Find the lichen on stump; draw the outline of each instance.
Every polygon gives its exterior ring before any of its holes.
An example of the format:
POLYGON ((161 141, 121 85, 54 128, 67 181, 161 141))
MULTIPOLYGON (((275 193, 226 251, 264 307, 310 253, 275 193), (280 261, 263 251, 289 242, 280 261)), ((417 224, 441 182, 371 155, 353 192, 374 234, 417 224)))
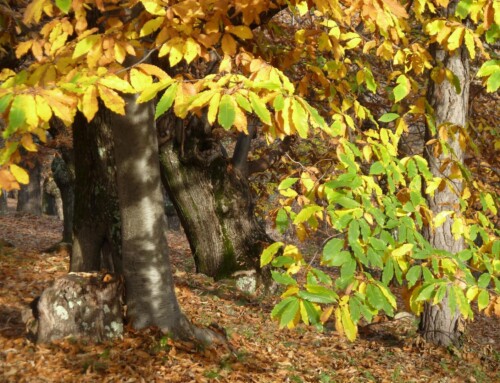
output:
POLYGON ((67 337, 84 338, 96 342, 123 336, 123 311, 122 306, 123 283, 122 279, 108 273, 70 273, 65 276, 54 281, 53 285, 45 289, 40 297, 31 304, 31 313, 25 319, 29 333, 33 336, 37 343, 44 343, 67 337))

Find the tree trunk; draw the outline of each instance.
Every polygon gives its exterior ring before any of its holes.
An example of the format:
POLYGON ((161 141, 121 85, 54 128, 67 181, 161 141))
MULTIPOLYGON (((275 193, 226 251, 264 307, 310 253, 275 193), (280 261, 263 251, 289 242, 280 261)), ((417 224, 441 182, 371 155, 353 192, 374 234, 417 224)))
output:
MULTIPOLYGON (((451 149, 451 154, 446 155, 441 152, 438 156, 434 156, 431 152, 433 148, 427 147, 425 152, 431 172, 436 176, 441 177, 447 182, 446 188, 441 191, 437 190, 433 197, 428 196, 428 205, 435 215, 444 210, 453 210, 460 214, 459 197, 462 191, 462 179, 449 179, 451 164, 449 164, 443 172, 441 168, 444 161, 450 158, 457 163, 464 163, 464 152, 459 143, 459 133, 455 127, 462 128, 466 127, 469 95, 469 67, 467 53, 465 48, 459 48, 454 54, 450 54, 440 49, 435 50, 435 59, 456 75, 460 83, 461 91, 458 95, 453 85, 446 80, 439 84, 432 82, 428 93, 428 99, 434 110, 435 124, 437 128, 444 123, 450 124, 447 142, 451 149)), ((452 313, 448 305, 448 294, 439 305, 426 304, 421 318, 420 331, 424 339, 438 345, 446 346, 453 345, 459 346, 463 329, 462 319, 458 310, 452 313)), ((455 239, 451 230, 453 222, 453 218, 448 218, 444 224, 433 231, 428 230, 425 234, 430 243, 433 247, 455 253, 459 252, 464 249, 464 239, 455 239)), ((428 139, 432 138, 428 130, 428 139)))
POLYGON ((1 190, 0 188, 0 216, 6 214, 8 209, 7 198, 7 193, 5 190, 1 190))
POLYGON ((38 216, 42 215, 42 193, 41 165, 38 160, 34 158, 30 168, 28 165, 29 180, 29 184, 21 186, 18 195, 17 212, 26 213, 38 216))
POLYGON ((65 159, 56 156, 52 161, 51 168, 55 182, 61 194, 63 219, 63 237, 62 242, 67 243, 73 243, 73 231, 74 209, 74 163, 73 156, 72 153, 67 163, 65 159))
POLYGON ((111 119, 117 172, 116 179, 122 225, 122 246, 123 268, 126 284, 127 316, 134 328, 139 329, 154 325, 181 337, 185 331, 189 331, 190 326, 181 311, 175 294, 174 285, 165 233, 166 229, 163 194, 161 188, 157 139, 154 129, 154 110, 151 103, 135 104, 135 96, 126 96, 126 116, 113 115, 111 119))
POLYGON ((104 268, 116 273, 122 274, 121 257, 121 227, 115 181, 115 165, 113 149, 113 141, 110 123, 110 112, 102 106, 95 118, 89 124, 81 113, 76 116, 73 126, 75 169, 75 191, 73 234, 73 247, 70 266, 70 271, 96 271, 104 268))
POLYGON ((62 220, 63 218, 63 214, 61 194, 59 189, 56 184, 52 176, 52 174, 44 179, 43 186, 42 208, 44 214, 49 215, 56 216, 62 220))
POLYGON ((252 197, 247 176, 234 167, 220 144, 210 136, 211 127, 205 127, 203 122, 192 117, 187 127, 179 120, 170 116, 159 123, 164 124, 170 123, 175 131, 172 138, 160 145, 160 158, 162 177, 167 192, 173 202, 185 231, 194 257, 197 271, 218 279, 228 277, 240 270, 259 270, 259 257, 262 250, 271 240, 256 220, 252 197))

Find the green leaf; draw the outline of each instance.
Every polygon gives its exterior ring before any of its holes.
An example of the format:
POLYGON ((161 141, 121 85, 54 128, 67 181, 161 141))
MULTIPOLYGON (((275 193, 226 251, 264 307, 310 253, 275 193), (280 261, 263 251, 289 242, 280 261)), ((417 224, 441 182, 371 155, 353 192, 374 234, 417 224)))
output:
POLYGON ((225 130, 229 130, 233 124, 235 119, 236 114, 231 96, 226 94, 221 97, 219 107, 218 118, 218 122, 225 130))
POLYGON ((392 280, 394 276, 394 262, 392 258, 388 258, 384 267, 382 275, 382 280, 384 284, 388 285, 392 280))
POLYGON ((4 134, 3 138, 8 138, 11 134, 19 128, 24 125, 26 117, 23 100, 20 96, 13 99, 9 113, 9 119, 8 126, 4 134))
POLYGON ((394 113, 385 113, 380 117, 378 121, 387 123, 395 120, 400 117, 398 114, 394 113))
POLYGON ((306 311, 306 313, 311 323, 311 324, 315 324, 319 322, 320 318, 318 311, 315 309, 312 303, 306 300, 301 301, 306 311))
POLYGON ((262 252, 261 257, 260 266, 262 267, 270 263, 272 260, 274 256, 278 251, 284 245, 283 242, 275 242, 269 246, 262 252))
POLYGON ((0 98, 0 113, 4 113, 7 108, 10 104, 11 101, 13 97, 13 93, 9 93, 0 98))
POLYGON ((384 303, 384 299, 382 291, 375 285, 373 284, 369 284, 367 285, 366 294, 367 300, 370 305, 374 308, 379 310, 383 309, 384 303))
POLYGON ((379 160, 371 165, 369 174, 372 175, 376 175, 385 173, 385 167, 379 160))
POLYGON ((478 279, 478 287, 483 288, 483 289, 487 288, 489 284, 491 279, 491 275, 487 273, 483 273, 478 279))
POLYGON ((251 105, 254 111, 261 121, 267 125, 271 125, 271 116, 267 108, 265 103, 253 92, 249 92, 249 96, 251 105))
POLYGON ((291 296, 284 299, 276 305, 273 309, 271 313, 271 318, 275 319, 281 316, 281 314, 284 310, 292 301, 297 300, 297 298, 293 296, 291 296))
POLYGON ((272 277, 277 283, 285 285, 297 285, 297 283, 295 279, 294 279, 289 275, 285 273, 280 273, 275 271, 271 271, 272 277))
POLYGON ((416 299, 416 301, 426 301, 430 300, 435 289, 436 285, 435 283, 429 283, 431 284, 424 285, 420 292, 419 293, 416 299))
POLYGON ((472 4, 473 0, 460 0, 456 7, 455 14, 455 15, 460 17, 462 20, 466 18, 467 18, 470 12, 470 8, 472 4))
POLYGON ((165 113, 172 105, 175 98, 177 92, 178 84, 179 83, 175 82, 168 88, 167 89, 162 96, 156 107, 155 115, 155 119, 156 119, 165 113))
POLYGON ((410 92, 411 88, 409 79, 404 75, 400 75, 397 79, 396 81, 398 85, 393 89, 394 98, 396 103, 400 101, 406 97, 410 92))
POLYGON ((373 93, 375 93, 377 88, 377 85, 374 78, 372 73, 371 70, 365 67, 364 69, 365 79, 368 90, 369 90, 373 93))
POLYGON ((331 277, 322 271, 318 269, 313 268, 311 271, 312 273, 316 275, 320 282, 327 285, 331 285, 332 284, 332 280, 331 277))
POLYGON ((280 329, 284 327, 294 320, 299 310, 299 300, 295 297, 289 297, 293 299, 285 307, 281 313, 280 325, 280 329))
POLYGON ((71 7, 71 4, 72 0, 56 0, 55 2, 57 7, 64 13, 67 14, 69 11, 71 7))
POLYGON ((250 103, 246 97, 245 97, 240 93, 236 93, 236 101, 240 107, 249 113, 253 112, 252 111, 252 107, 250 103))
POLYGON ((89 52, 94 45, 99 41, 100 41, 101 37, 100 35, 89 35, 78 42, 75 47, 72 58, 75 59, 89 52))
POLYGON ((293 185, 300 179, 298 178, 291 177, 287 178, 280 183, 278 187, 278 190, 282 190, 290 188, 293 185))
POLYGON ((292 121, 298 133, 301 138, 306 138, 308 131, 308 116, 306 112, 300 103, 295 99, 293 99, 292 108, 292 121))
POLYGON ((285 210, 285 209, 282 208, 278 211, 275 222, 278 229, 281 234, 283 234, 287 229, 289 225, 289 221, 288 216, 285 210))
POLYGON ((497 71, 488 78, 487 83, 487 92, 492 93, 497 91, 500 86, 500 71, 497 71))
MULTIPOLYGON (((330 262, 334 260, 336 256, 340 254, 343 249, 344 245, 344 241, 343 239, 335 238, 336 239, 332 239, 327 242, 323 249, 323 261, 328 264, 330 265, 330 262)), ((343 263, 341 263, 335 266, 339 266, 343 263)), ((336 265, 332 265, 330 266, 334 266, 336 265)))
POLYGON ((312 205, 310 206, 304 207, 297 215, 294 220, 293 223, 296 225, 302 223, 306 221, 317 212, 324 210, 323 209, 323 208, 317 205, 312 205))
POLYGON ((488 306, 490 298, 489 299, 489 294, 487 290, 483 290, 479 293, 477 301, 478 303, 478 307, 479 311, 481 311, 488 306))
POLYGON ((408 287, 410 288, 414 286, 416 282, 420 277, 422 272, 421 267, 422 266, 416 265, 415 265, 410 268, 406 274, 406 279, 408 282, 408 287))
POLYGON ((283 110, 284 106, 284 98, 282 94, 278 94, 275 98, 273 102, 273 108, 276 110, 274 111, 279 111, 283 110))
POLYGON ((298 296, 308 301, 315 303, 319 303, 328 304, 336 302, 339 296, 333 291, 325 287, 316 285, 307 285, 307 291, 302 290, 298 292, 298 296))

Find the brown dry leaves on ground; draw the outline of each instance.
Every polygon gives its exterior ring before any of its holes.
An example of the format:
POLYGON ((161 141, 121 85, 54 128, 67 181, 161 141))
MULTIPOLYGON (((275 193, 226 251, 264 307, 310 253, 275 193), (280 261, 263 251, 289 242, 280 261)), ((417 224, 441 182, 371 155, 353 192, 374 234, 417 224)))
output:
POLYGON ((201 349, 189 344, 171 341, 153 329, 137 332, 127 329, 124 339, 96 345, 69 339, 38 347, 26 339, 21 313, 34 297, 38 296, 51 281, 67 271, 69 257, 67 253, 47 254, 42 251, 60 240, 61 223, 50 217, 15 216, 14 212, 0 218, 0 238, 9 241, 15 248, 0 245, 0 382, 324 382, 490 382, 499 381, 500 346, 499 319, 477 315, 475 323, 469 325, 466 344, 463 350, 451 352, 423 344, 416 336, 416 321, 412 317, 393 321, 384 321, 361 329, 361 339, 353 343, 348 342, 330 328, 319 334, 315 329, 301 326, 293 330, 279 330, 277 324, 270 320, 270 311, 277 298, 261 298, 244 295, 235 291, 228 282, 215 283, 208 278, 193 273, 193 264, 187 243, 182 233, 169 233, 168 237, 174 266, 178 297, 185 312, 199 327, 215 323, 224 328, 230 340, 233 350, 225 348, 201 349))

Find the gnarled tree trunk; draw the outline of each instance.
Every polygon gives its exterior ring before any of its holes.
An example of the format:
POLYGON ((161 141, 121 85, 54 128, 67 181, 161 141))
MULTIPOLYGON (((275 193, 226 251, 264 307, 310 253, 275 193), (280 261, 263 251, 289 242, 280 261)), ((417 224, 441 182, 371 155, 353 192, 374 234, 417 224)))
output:
MULTIPOLYGON (((451 160, 460 163, 464 162, 464 152, 459 143, 459 133, 454 127, 465 127, 467 120, 469 93, 469 66, 466 48, 458 48, 454 54, 450 54, 440 49, 435 50, 435 59, 456 75, 460 82, 461 90, 458 94, 453 84, 446 80, 439 84, 432 82, 428 93, 428 101, 433 106, 436 128, 445 123, 451 124, 448 130, 448 144, 452 149, 451 154, 446 155, 441 153, 436 157, 431 152, 431 148, 426 148, 426 155, 432 174, 446 180, 448 186, 442 191, 436 190, 434 196, 428 198, 428 203, 434 214, 444 210, 453 210, 460 213, 459 198, 462 192, 462 183, 460 179, 449 179, 451 163, 441 172, 442 163, 451 157, 451 160)), ((463 330, 461 317, 458 309, 452 313, 448 305, 448 293, 439 305, 426 304, 421 318, 420 331, 424 339, 438 345, 446 346, 453 345, 460 345, 463 330)), ((464 239, 455 240, 451 230, 454 219, 448 217, 444 224, 433 231, 428 230, 425 235, 433 247, 446 250, 453 253, 457 253, 464 249, 464 239)), ((452 13, 451 7, 447 10, 452 13)), ((430 133, 427 138, 432 138, 430 133)))
MULTIPOLYGON (((240 270, 259 270, 259 257, 262 250, 271 240, 255 218, 253 201, 246 172, 228 158, 223 147, 211 137, 211 128, 198 118, 192 117, 186 127, 183 121, 170 116, 159 123, 170 124, 169 129, 174 130, 172 137, 160 146, 160 158, 162 177, 166 190, 173 202, 185 231, 194 257, 197 271, 218 279, 228 277, 240 270)), ((247 147, 242 163, 246 163, 247 147)), ((237 146, 235 153, 239 150, 237 146)))

